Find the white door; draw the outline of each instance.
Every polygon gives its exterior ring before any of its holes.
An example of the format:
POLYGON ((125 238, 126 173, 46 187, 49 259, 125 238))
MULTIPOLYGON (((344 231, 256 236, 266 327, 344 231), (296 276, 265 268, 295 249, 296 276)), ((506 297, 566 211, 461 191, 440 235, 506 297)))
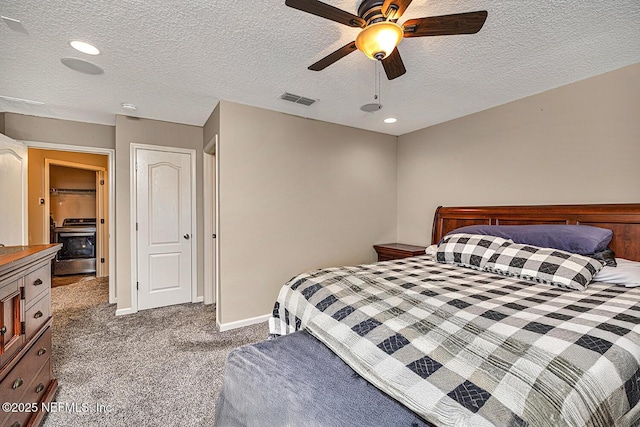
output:
POLYGON ((159 151, 137 148, 136 153, 136 164, 137 242, 138 310, 191 302, 193 252, 192 241, 192 226, 191 155, 180 152, 159 151))
POLYGON ((0 244, 7 246, 14 245, 26 245, 28 240, 27 229, 27 147, 20 143, 0 133, 0 244))

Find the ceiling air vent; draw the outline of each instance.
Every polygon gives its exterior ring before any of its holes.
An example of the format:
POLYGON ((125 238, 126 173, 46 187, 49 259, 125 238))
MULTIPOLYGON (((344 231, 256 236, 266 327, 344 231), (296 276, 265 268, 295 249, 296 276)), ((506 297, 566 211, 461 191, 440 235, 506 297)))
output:
POLYGON ((307 106, 309 106, 316 102, 316 100, 289 93, 285 92, 286 93, 282 94, 280 98, 284 100, 307 106))

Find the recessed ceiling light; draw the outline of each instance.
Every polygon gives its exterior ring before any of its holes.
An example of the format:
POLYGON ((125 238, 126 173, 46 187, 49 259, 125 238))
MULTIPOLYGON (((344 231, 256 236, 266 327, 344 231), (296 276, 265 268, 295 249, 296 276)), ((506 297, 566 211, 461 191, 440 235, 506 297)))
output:
POLYGON ((98 55, 100 52, 97 48, 90 44, 80 41, 78 41, 74 40, 69 43, 73 48, 83 53, 91 55, 98 55))
POLYGON ((397 120, 398 119, 392 117, 384 119, 384 123, 391 124, 397 122, 397 120))
POLYGON ((4 16, 0 16, 0 19, 2 19, 8 27, 14 31, 24 33, 24 34, 28 34, 28 32, 21 22, 20 20, 19 20, 4 16))
POLYGON ((121 105, 122 109, 124 109, 130 111, 136 111, 137 109, 137 108, 134 104, 128 103, 122 103, 121 105))
POLYGON ((382 107, 382 105, 378 103, 371 103, 360 106, 360 109, 365 112, 369 112, 372 113, 377 111, 381 109, 382 107))
POLYGON ((74 70, 85 74, 96 75, 103 74, 104 70, 98 66, 88 61, 82 59, 74 58, 62 58, 61 61, 64 65, 74 70))

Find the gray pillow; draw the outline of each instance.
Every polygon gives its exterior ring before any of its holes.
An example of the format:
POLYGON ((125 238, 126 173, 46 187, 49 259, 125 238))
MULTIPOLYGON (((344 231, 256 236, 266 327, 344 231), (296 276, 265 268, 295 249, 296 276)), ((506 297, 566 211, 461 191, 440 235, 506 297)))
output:
POLYGON ((613 267, 617 266, 616 258, 615 257, 615 252, 608 247, 604 250, 591 254, 584 255, 593 258, 601 262, 606 266, 613 267))
POLYGON ((545 224, 541 225, 473 225, 459 228, 447 234, 460 233, 495 236, 510 240, 519 244, 525 244, 545 248, 553 248, 583 255, 593 254, 605 250, 611 241, 613 234, 611 230, 603 228, 583 225, 556 225, 545 224))

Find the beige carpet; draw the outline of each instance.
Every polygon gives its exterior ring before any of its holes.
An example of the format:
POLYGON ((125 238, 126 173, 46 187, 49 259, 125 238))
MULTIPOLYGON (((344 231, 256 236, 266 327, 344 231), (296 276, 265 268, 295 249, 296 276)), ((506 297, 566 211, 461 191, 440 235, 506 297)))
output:
POLYGON ((212 426, 216 398, 220 388, 227 354, 236 347, 267 339, 268 329, 265 323, 222 333, 216 331, 214 307, 201 304, 186 304, 145 311, 125 316, 115 316, 115 305, 108 305, 108 282, 104 279, 94 279, 52 289, 53 323, 53 371, 61 386, 56 401, 77 406, 76 410, 50 413, 45 420, 45 427, 72 426, 212 426))

